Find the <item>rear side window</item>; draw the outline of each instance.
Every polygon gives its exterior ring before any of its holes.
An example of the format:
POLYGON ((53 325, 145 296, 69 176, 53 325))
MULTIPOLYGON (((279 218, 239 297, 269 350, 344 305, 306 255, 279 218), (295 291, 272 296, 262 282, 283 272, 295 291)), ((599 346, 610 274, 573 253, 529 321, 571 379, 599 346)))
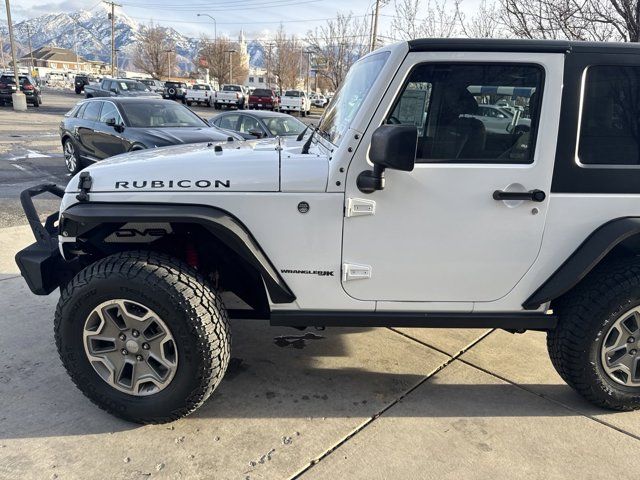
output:
POLYGON ((585 75, 578 147, 578 160, 582 165, 640 165, 640 67, 628 66, 591 66, 586 70, 585 75))
POLYGON ((82 118, 89 121, 94 121, 98 120, 102 106, 102 102, 94 101, 92 102, 88 102, 87 105, 82 113, 82 118))

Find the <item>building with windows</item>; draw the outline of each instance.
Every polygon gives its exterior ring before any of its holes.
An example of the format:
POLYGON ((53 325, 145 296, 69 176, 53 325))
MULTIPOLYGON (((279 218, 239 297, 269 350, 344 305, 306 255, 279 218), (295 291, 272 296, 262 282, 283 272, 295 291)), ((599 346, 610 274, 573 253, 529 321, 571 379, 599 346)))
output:
POLYGON ((28 53, 20 58, 20 64, 25 65, 30 65, 33 57, 34 67, 38 68, 42 67, 54 71, 90 71, 92 62, 90 62, 81 56, 70 50, 64 48, 49 46, 43 46, 30 53, 28 53))

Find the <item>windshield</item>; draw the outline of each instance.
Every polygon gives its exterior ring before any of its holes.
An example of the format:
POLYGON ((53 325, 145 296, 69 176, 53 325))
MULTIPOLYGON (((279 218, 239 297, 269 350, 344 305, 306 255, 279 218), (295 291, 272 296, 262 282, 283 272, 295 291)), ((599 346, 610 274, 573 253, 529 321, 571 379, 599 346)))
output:
POLYGON ((241 90, 240 86, 234 85, 227 85, 223 86, 223 91, 229 91, 240 92, 241 90))
POLYGON ((332 99, 319 125, 319 130, 333 143, 338 145, 342 137, 360 108, 388 58, 390 52, 381 52, 369 56, 357 62, 352 66, 338 91, 332 99))
POLYGON ((271 134, 275 136, 280 136, 297 135, 303 131, 306 127, 302 122, 293 117, 266 117, 262 119, 271 134))
POLYGON ((253 96, 266 96, 270 97, 272 96, 272 92, 270 90, 266 89, 255 89, 252 93, 253 96))
POLYGON ((304 93, 300 91, 286 91, 284 95, 286 97, 300 97, 304 96, 304 93))
POLYGON ((132 91, 149 91, 148 87, 145 85, 139 82, 125 82, 119 81, 118 84, 120 88, 120 90, 127 91, 127 90, 132 91))
POLYGON ((185 107, 179 104, 169 101, 160 101, 154 102, 122 102, 121 107, 127 119, 130 127, 145 128, 184 127, 207 127, 208 125, 195 114, 185 107))

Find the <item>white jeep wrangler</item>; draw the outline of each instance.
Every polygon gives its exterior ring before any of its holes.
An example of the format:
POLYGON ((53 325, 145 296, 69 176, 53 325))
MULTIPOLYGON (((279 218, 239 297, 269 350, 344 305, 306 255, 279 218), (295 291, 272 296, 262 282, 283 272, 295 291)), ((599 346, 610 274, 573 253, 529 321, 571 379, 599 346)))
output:
POLYGON ((126 154, 87 168, 70 181, 65 191, 50 184, 23 191, 22 200, 37 241, 15 257, 32 292, 43 295, 59 287, 62 292, 55 315, 55 337, 61 358, 76 385, 101 408, 134 422, 166 422, 191 413, 208 398, 224 376, 230 353, 228 318, 262 318, 274 325, 500 328, 510 331, 546 330, 552 363, 565 381, 595 405, 620 410, 640 408, 640 45, 500 40, 415 40, 380 49, 356 62, 318 125, 299 140, 258 140, 240 145, 197 144, 126 154), (40 225, 31 197, 48 190, 63 198, 59 212, 40 225), (512 120, 501 129, 488 129, 478 111, 482 105, 498 105, 512 120), (239 308, 224 308, 229 296, 239 308))

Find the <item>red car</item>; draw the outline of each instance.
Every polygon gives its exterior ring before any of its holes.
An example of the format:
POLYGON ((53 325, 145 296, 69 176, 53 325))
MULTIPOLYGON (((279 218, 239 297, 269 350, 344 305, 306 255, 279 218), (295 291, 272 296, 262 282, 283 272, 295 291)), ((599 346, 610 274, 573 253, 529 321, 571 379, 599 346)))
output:
POLYGON ((279 98, 273 89, 256 89, 249 95, 248 108, 251 109, 264 109, 275 110, 279 109, 279 98))

